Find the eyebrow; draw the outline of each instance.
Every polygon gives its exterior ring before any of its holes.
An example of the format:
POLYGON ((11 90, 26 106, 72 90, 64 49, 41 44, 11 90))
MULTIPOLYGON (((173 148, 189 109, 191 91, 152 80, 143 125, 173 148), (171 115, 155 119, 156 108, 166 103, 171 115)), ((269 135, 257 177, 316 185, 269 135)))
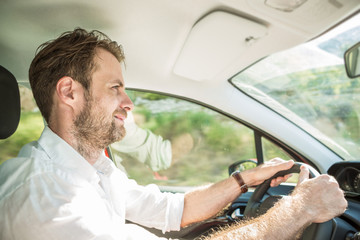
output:
POLYGON ((111 84, 112 84, 116 83, 120 85, 120 87, 124 87, 124 83, 119 79, 115 79, 108 82, 111 84))

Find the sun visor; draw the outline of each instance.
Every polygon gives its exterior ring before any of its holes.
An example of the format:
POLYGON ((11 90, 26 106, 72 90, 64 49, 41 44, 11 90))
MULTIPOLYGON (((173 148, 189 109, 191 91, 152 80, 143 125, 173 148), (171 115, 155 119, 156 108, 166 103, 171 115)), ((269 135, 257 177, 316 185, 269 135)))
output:
POLYGON ((180 76, 199 81, 203 81, 211 79, 238 58, 249 48, 253 46, 255 42, 266 35, 267 31, 267 27, 261 24, 229 13, 218 11, 207 15, 195 24, 192 29, 175 64, 174 73, 180 76))

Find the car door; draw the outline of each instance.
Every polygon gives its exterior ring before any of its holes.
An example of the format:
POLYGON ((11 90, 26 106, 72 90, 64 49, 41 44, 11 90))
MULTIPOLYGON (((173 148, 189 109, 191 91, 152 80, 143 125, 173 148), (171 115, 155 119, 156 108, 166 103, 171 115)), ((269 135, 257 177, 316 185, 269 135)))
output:
MULTIPOLYGON (((116 165, 127 173, 128 177, 134 179, 141 185, 156 184, 162 191, 176 193, 190 191, 197 187, 214 183, 229 177, 229 166, 235 164, 235 168, 250 168, 276 157, 280 157, 286 160, 304 161, 305 160, 282 144, 277 142, 265 133, 233 117, 226 115, 218 109, 212 109, 199 103, 173 96, 136 90, 128 90, 128 93, 135 105, 135 108, 128 118, 125 124, 127 135, 122 141, 112 144, 110 148, 116 165), (247 164, 251 161, 255 164, 247 164), (246 163, 241 164, 245 159, 246 163)), ((147 229, 159 235, 172 238, 191 239, 221 225, 229 224, 242 219, 246 204, 252 194, 253 188, 247 193, 242 195, 229 206, 211 219, 187 227, 178 232, 171 232, 164 235, 159 230, 147 229)), ((279 186, 275 192, 287 193, 292 189, 297 179, 296 173, 289 181, 288 185, 279 186)))

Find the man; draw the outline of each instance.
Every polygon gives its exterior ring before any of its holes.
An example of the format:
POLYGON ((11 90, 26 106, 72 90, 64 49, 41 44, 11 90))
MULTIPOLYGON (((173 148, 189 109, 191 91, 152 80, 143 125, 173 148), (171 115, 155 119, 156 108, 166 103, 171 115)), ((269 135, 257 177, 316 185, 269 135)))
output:
MULTIPOLYGON (((239 196, 246 186, 258 185, 279 171, 290 168, 294 163, 277 159, 209 186, 183 195, 162 193, 153 186, 143 187, 128 179, 104 154, 103 149, 110 144, 123 138, 125 134, 123 125, 128 112, 133 109, 133 104, 125 92, 121 63, 124 59, 121 47, 99 32, 88 32, 82 29, 75 29, 74 31, 65 33, 57 39, 43 44, 30 66, 29 78, 37 104, 48 125, 44 130, 39 140, 23 147, 17 158, 6 161, 0 168, 0 212, 1 216, 0 239, 159 239, 139 226, 125 224, 125 219, 150 227, 155 227, 164 231, 176 230, 195 222, 209 218, 239 196)), ((347 205, 342 192, 333 178, 325 175, 308 180, 308 169, 303 168, 300 174, 300 179, 294 193, 280 201, 267 213, 261 217, 245 224, 218 233, 213 239, 286 239, 292 237, 303 228, 313 222, 323 222, 343 213, 347 205)), ((280 177, 272 181, 273 187, 288 177, 280 177)))

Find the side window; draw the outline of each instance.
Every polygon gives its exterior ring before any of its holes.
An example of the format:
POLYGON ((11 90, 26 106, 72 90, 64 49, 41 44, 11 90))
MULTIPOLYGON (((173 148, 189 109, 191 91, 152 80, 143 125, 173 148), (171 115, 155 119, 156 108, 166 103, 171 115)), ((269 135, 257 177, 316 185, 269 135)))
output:
POLYGON ((291 156, 278 146, 273 143, 267 139, 263 137, 262 138, 262 149, 264 160, 265 162, 277 157, 278 157, 285 160, 290 160, 291 158, 291 156))
POLYGON ((26 87, 19 85, 20 98, 21 104, 21 109, 20 122, 17 129, 13 135, 7 139, 3 140, 0 140, 0 164, 6 160, 12 158, 16 157, 22 146, 30 142, 38 139, 44 127, 43 120, 41 114, 38 109, 30 89, 26 87))
POLYGON ((228 117, 200 105, 176 98, 158 94, 134 91, 128 91, 129 96, 133 100, 135 107, 133 112, 128 117, 125 124, 127 134, 125 138, 119 142, 112 144, 111 148, 117 166, 125 171, 129 177, 144 185, 154 182, 158 185, 169 186, 197 186, 218 181, 228 177, 228 166, 237 161, 256 158, 253 130, 228 117))

